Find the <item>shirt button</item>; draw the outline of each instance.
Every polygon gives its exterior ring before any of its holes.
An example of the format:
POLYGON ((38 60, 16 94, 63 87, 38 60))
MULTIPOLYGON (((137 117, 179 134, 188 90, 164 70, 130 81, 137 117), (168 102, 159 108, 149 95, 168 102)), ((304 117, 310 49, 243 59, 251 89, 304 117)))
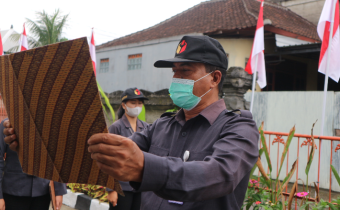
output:
POLYGON ((186 132, 182 132, 182 136, 185 137, 187 133, 186 132))

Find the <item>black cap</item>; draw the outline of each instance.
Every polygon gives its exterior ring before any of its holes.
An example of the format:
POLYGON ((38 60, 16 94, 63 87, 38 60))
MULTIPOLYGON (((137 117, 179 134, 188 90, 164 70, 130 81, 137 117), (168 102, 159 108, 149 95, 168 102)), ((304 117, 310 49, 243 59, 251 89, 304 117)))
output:
POLYGON ((145 100, 149 100, 148 98, 144 97, 143 93, 139 90, 136 88, 128 88, 130 89, 127 89, 122 93, 121 98, 122 102, 124 102, 128 100, 135 99, 145 100))
POLYGON ((219 67, 226 70, 228 67, 228 61, 227 56, 222 46, 217 40, 207 36, 184 36, 181 40, 176 50, 175 58, 168 59, 164 60, 159 60, 154 63, 154 67, 165 68, 169 68, 173 67, 173 63, 180 62, 193 62, 204 63, 219 67))

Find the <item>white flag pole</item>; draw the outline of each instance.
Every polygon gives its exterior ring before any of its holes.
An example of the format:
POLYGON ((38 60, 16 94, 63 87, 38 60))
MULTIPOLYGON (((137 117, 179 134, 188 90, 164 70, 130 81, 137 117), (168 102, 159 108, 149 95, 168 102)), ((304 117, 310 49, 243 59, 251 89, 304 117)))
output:
POLYGON ((255 61, 255 67, 253 75, 252 91, 252 95, 250 107, 250 112, 252 113, 253 108, 254 98, 256 83, 257 70, 258 64, 258 54, 256 54, 255 61))
MULTIPOLYGON (((325 115, 326 103, 327 97, 328 83, 329 73, 330 59, 331 53, 332 43, 334 24, 335 11, 337 0, 333 0, 334 4, 334 8, 332 11, 332 17, 330 27, 330 32, 328 50, 326 69, 326 72, 324 86, 324 94, 323 103, 322 118, 321 131, 321 135, 322 137, 324 133, 325 115)), ((321 151, 321 148, 320 149, 321 151)))
MULTIPOLYGON (((334 20, 335 14, 336 4, 338 0, 333 0, 334 4, 334 8, 332 10, 332 17, 330 27, 330 32, 328 49, 328 53, 326 62, 327 62, 326 66, 326 70, 324 86, 324 90, 323 107, 322 114, 321 131, 321 135, 319 136, 323 136, 324 134, 325 115, 326 105, 327 96, 328 84, 329 73, 330 59, 332 46, 332 42, 334 25, 334 20)), ((320 179, 320 165, 322 161, 322 153, 321 151, 322 141, 320 138, 319 149, 319 153, 318 172, 318 189, 320 185, 319 181, 320 179)))

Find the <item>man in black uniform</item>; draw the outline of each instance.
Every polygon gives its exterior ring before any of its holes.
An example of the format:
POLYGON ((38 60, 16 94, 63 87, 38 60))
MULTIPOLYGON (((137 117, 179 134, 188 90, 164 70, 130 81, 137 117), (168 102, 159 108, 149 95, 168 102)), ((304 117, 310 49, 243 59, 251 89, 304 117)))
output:
MULTIPOLYGON (((177 114, 165 114, 142 132, 134 134, 128 138, 112 134, 96 134, 89 139, 89 149, 101 170, 121 181, 130 181, 130 185, 137 191, 143 192, 142 198, 141 209, 150 210, 196 209, 205 210, 218 209, 237 210, 241 208, 248 185, 250 172, 258 157, 258 133, 255 122, 251 118, 251 114, 240 115, 227 111, 223 100, 218 100, 227 67, 227 57, 222 47, 218 41, 206 36, 184 36, 180 42, 176 50, 175 58, 157 61, 155 67, 168 67, 173 69, 174 75, 169 91, 173 102, 182 108, 177 114)), ((5 129, 8 135, 6 141, 12 149, 18 146, 15 137, 11 137, 12 132, 5 129)))

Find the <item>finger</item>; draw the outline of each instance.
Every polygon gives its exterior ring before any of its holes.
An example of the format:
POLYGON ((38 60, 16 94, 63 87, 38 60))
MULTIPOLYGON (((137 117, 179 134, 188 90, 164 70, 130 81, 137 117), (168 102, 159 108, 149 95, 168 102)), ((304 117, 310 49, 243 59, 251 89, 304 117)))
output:
POLYGON ((98 144, 92 145, 91 144, 88 148, 88 152, 93 153, 99 153, 107 155, 115 155, 115 151, 119 149, 119 147, 105 144, 101 143, 98 144))
POLYGON ((7 136, 11 135, 15 133, 14 128, 5 128, 3 131, 3 133, 7 136))
POLYGON ((10 144, 14 141, 16 140, 16 135, 14 134, 12 135, 6 136, 4 139, 4 140, 6 144, 10 144))
POLYGON ((5 128, 11 128, 12 126, 9 120, 6 120, 6 122, 5 120, 3 124, 5 128))
POLYGON ((89 141, 88 139, 88 144, 91 145, 102 143, 112 145, 116 145, 116 146, 120 145, 123 139, 125 139, 126 138, 119 135, 104 133, 106 134, 101 133, 100 134, 96 134, 90 137, 89 141))
POLYGON ((17 141, 13 141, 9 146, 10 149, 14 151, 16 151, 16 149, 18 145, 17 141))
POLYGON ((97 161, 98 162, 106 165, 110 167, 114 167, 114 168, 118 167, 117 160, 118 162, 118 158, 117 157, 113 157, 111 156, 98 153, 92 153, 91 156, 92 159, 97 161))

